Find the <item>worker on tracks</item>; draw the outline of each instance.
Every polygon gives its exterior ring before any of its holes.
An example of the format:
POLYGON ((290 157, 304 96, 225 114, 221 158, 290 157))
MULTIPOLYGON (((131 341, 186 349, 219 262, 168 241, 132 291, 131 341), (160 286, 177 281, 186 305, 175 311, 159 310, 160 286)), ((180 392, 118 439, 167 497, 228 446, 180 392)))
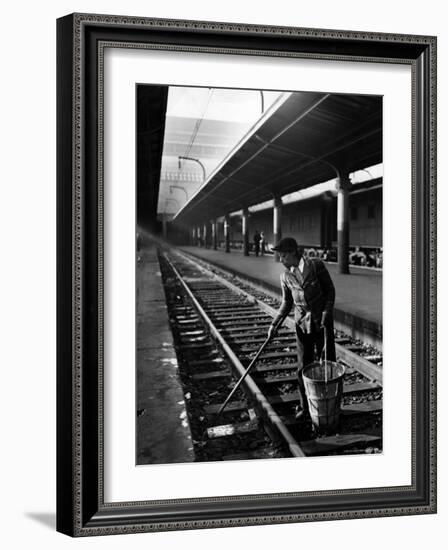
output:
POLYGON ((280 260, 286 269, 281 275, 282 302, 277 314, 269 328, 268 336, 273 338, 293 307, 297 340, 298 372, 299 389, 301 397, 301 410, 298 415, 302 413, 308 413, 308 409, 302 376, 303 367, 321 357, 324 346, 326 342, 326 359, 330 361, 336 361, 333 320, 333 312, 335 296, 335 288, 329 273, 322 260, 315 258, 304 258, 303 249, 299 247, 295 239, 290 237, 285 237, 272 249, 278 252, 280 260))

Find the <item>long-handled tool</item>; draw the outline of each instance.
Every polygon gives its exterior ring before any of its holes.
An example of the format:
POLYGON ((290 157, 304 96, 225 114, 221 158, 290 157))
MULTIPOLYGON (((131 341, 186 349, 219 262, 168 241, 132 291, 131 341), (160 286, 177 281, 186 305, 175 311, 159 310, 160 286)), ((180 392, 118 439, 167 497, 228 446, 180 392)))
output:
MULTIPOLYGON (((321 350, 320 361, 319 359, 320 364, 324 366, 324 370, 325 384, 327 384, 328 380, 329 373, 328 369, 327 352, 327 331, 326 326, 322 327, 324 332, 324 343, 322 351, 321 350)), ((333 370, 333 362, 331 362, 330 376, 332 379, 334 375, 333 370)))
POLYGON ((325 376, 325 384, 327 384, 328 375, 327 370, 327 335, 326 328, 327 327, 323 326, 324 336, 324 344, 323 349, 321 353, 320 362, 322 366, 322 356, 324 355, 325 376))
POLYGON ((220 408, 216 416, 219 417, 225 408, 232 397, 246 377, 262 352, 270 341, 272 337, 268 337, 261 346, 257 353, 251 362, 230 393, 220 408))

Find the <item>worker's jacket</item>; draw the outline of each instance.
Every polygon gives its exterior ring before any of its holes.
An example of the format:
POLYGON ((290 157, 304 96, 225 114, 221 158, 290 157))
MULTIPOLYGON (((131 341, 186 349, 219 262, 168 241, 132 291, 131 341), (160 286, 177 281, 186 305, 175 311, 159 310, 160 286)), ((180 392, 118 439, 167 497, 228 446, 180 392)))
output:
POLYGON ((304 332, 308 333, 320 327, 322 314, 325 310, 332 316, 335 298, 335 289, 329 273, 322 261, 318 259, 304 259, 303 273, 297 268, 288 269, 281 275, 282 303, 273 324, 280 324, 294 307, 295 322, 304 332))

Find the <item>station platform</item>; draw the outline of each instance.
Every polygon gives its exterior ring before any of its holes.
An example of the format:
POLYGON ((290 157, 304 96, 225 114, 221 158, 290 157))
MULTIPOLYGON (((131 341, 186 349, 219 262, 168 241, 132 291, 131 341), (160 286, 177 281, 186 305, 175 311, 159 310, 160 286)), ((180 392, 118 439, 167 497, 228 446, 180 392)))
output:
POLYGON ((166 463, 193 462, 195 458, 182 387, 178 374, 178 366, 168 314, 165 295, 155 243, 147 238, 143 238, 136 266, 136 331, 137 383, 136 394, 137 414, 136 447, 136 465, 166 463))
MULTIPOLYGON (((382 350, 382 271, 374 270, 350 265, 350 274, 344 275, 339 273, 337 263, 326 263, 336 289, 335 312, 335 327, 367 342, 382 350)), ((270 291, 280 295, 280 276, 284 268, 281 263, 275 261, 271 254, 257 257, 253 254, 249 256, 244 256, 242 251, 233 249, 228 254, 222 249, 203 248, 195 246, 182 246, 178 248, 245 278, 259 284, 270 291)))

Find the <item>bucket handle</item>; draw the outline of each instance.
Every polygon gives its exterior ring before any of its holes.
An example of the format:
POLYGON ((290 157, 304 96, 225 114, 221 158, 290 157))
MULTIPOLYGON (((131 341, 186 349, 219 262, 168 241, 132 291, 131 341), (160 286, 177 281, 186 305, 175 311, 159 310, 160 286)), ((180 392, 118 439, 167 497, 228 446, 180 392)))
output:
POLYGON ((322 328, 324 332, 324 345, 322 351, 321 350, 320 362, 322 365, 322 357, 324 354, 324 367, 325 379, 325 383, 326 385, 328 380, 328 376, 327 367, 328 369, 327 360, 327 330, 325 326, 322 327, 322 328))
POLYGON ((320 363, 322 363, 322 357, 324 354, 324 360, 326 364, 327 358, 327 330, 325 326, 323 326, 322 329, 324 332, 324 344, 321 352, 320 359, 320 363))

